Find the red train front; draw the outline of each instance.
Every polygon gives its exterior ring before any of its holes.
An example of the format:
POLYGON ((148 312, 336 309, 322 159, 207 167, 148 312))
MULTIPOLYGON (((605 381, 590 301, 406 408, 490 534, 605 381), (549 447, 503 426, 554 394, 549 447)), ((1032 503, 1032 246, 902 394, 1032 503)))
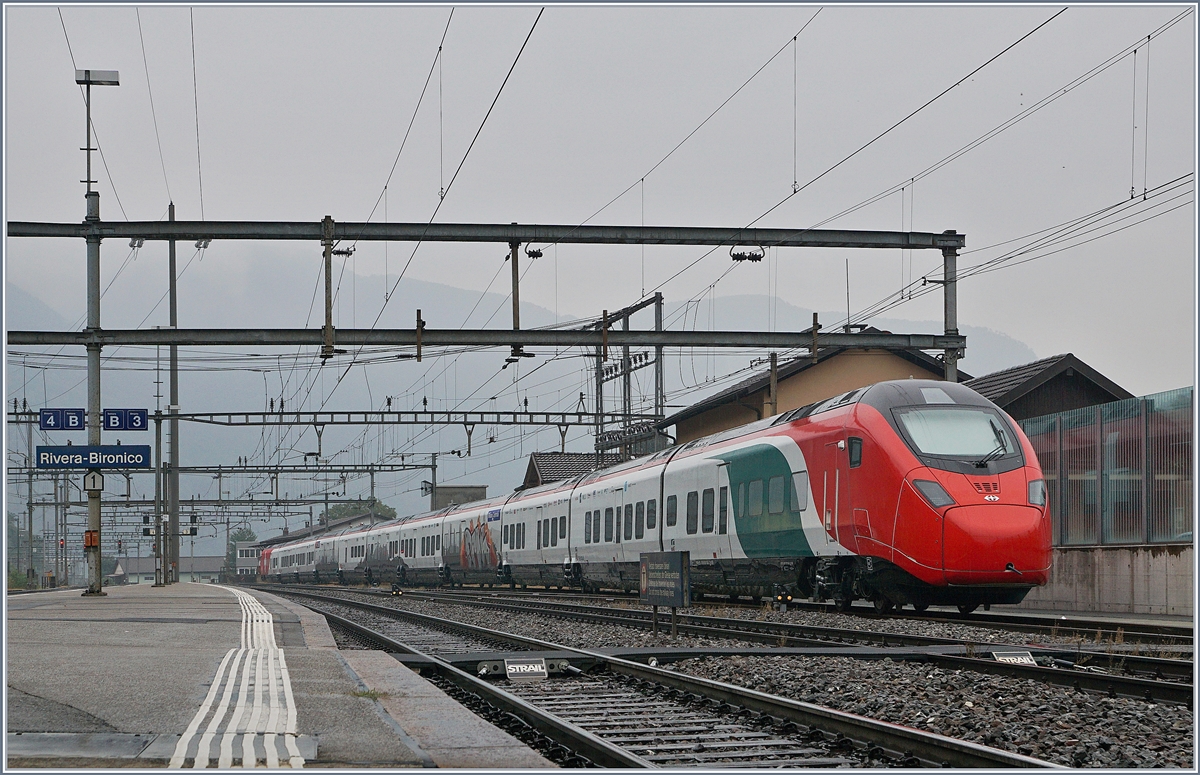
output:
POLYGON ((1021 602, 1031 587, 1047 583, 1051 562, 1051 531, 1044 480, 1033 449, 1016 423, 996 406, 962 384, 921 380, 878 383, 847 397, 847 406, 801 419, 790 428, 807 461, 814 499, 831 542, 845 554, 817 557, 808 564, 803 590, 847 606, 854 598, 872 599, 880 610, 911 603, 920 611, 931 604, 956 605, 966 612, 982 604, 1021 602))

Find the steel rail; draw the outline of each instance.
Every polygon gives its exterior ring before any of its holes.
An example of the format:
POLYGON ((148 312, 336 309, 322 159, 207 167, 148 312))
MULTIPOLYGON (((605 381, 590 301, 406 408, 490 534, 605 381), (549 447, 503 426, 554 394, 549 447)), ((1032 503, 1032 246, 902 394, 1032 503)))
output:
MULTIPOLYGON (((1017 647, 1047 659, 1070 662, 1084 668, 1068 670, 930 653, 911 657, 896 657, 928 662, 950 669, 964 668, 1012 677, 1036 679, 1054 685, 1151 700, 1191 705, 1193 693, 1192 682, 1194 670, 1192 663, 1137 655, 1025 644, 1017 647), (1107 660, 1109 669, 1138 669, 1143 672, 1163 674, 1163 681, 1088 671, 1084 664, 1090 660, 1107 660), (1188 682, 1165 680, 1166 674, 1188 682)), ((944 646, 991 654, 995 650, 1010 651, 1015 646, 957 639, 821 627, 817 626, 700 616, 681 614, 677 626, 679 631, 700 636, 737 639, 783 646, 789 643, 826 646, 833 642, 850 641, 867 645, 944 646)), ((568 615, 585 620, 645 628, 651 627, 651 612, 626 609, 598 611, 589 606, 545 601, 513 602, 482 601, 468 598, 470 605, 506 610, 568 615)), ((462 604, 464 599, 442 593, 411 593, 429 599, 462 604)), ((860 657, 852 652, 845 656, 860 657)))
POLYGON ((568 742, 577 751, 600 766, 623 768, 656 768, 653 764, 547 712, 465 671, 438 657, 426 654, 397 640, 332 613, 320 611, 323 616, 340 626, 363 637, 383 643, 393 650, 422 657, 458 686, 480 695, 521 718, 535 728, 560 742, 568 742))
MULTIPOLYGON (((1150 643, 1164 642, 1168 645, 1188 645, 1193 641, 1194 629, 1193 624, 1177 624, 1169 622, 1136 621, 1050 614, 995 612, 965 614, 947 611, 910 612, 898 609, 882 615, 869 607, 856 606, 843 613, 865 619, 877 620, 905 619, 977 626, 987 628, 1060 635, 1094 636, 1099 629, 1102 638, 1150 643)), ((500 589, 487 591, 493 595, 544 595, 548 599, 567 597, 579 599, 594 599, 598 597, 616 597, 637 600, 636 593, 612 592, 598 595, 546 590, 537 593, 521 592, 515 593, 500 589)), ((794 600, 788 604, 789 609, 812 611, 829 611, 833 604, 794 600)), ((720 604, 731 607, 760 607, 761 603, 730 600, 722 600, 720 604)), ((695 600, 694 604, 706 604, 705 600, 695 600)))
MULTIPOLYGON (((697 694, 815 728, 827 733, 839 734, 869 746, 877 746, 901 759, 916 758, 928 766, 975 767, 1032 767, 1062 769, 1059 765, 1023 755, 815 705, 701 678, 689 676, 586 649, 574 648, 522 636, 516 636, 449 620, 359 601, 288 590, 289 594, 345 605, 394 618, 410 618, 427 621, 442 627, 452 626, 468 632, 485 633, 494 640, 512 637, 514 641, 538 644, 540 649, 580 654, 603 665, 610 671, 697 694)), ((495 691, 499 690, 435 657, 428 657, 442 669, 467 677, 495 691)), ((376 632, 380 639, 387 638, 376 632)))

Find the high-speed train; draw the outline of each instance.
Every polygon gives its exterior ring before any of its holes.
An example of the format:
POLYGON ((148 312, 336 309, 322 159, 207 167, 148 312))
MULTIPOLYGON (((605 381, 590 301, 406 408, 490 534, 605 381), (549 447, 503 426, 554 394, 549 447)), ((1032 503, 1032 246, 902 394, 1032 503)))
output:
POLYGON ((692 594, 813 597, 847 608, 856 599, 871 600, 881 612, 906 603, 920 610, 932 604, 956 605, 966 612, 982 604, 1020 602, 1032 587, 1047 583, 1051 562, 1051 530, 1045 483, 1033 449, 1016 423, 991 402, 961 384, 913 379, 881 383, 568 480, 489 499, 279 545, 262 551, 259 575, 271 580, 412 585, 499 584, 637 590, 640 556, 644 552, 689 551, 692 594))

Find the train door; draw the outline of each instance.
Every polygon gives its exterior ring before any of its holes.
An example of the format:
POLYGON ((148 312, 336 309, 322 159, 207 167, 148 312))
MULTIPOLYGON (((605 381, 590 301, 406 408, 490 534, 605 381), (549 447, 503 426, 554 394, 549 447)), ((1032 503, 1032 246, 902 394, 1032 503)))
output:
MULTIPOLYGON (((836 542, 855 553, 858 549, 854 521, 854 505, 852 495, 852 490, 850 458, 851 446, 845 433, 841 433, 836 443, 835 460, 835 496, 834 517, 836 542)), ((861 461, 861 439, 855 439, 857 452, 861 461)))

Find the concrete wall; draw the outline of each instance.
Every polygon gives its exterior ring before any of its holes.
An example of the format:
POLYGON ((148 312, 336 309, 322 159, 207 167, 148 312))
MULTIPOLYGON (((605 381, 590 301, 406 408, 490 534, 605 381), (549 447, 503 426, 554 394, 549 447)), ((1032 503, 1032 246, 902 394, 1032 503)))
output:
POLYGON ((1119 547, 1059 547, 1054 550, 1053 567, 1049 584, 1031 591, 1021 606, 1025 608, 1113 613, 1158 614, 1193 616, 1194 572, 1194 545, 1178 545, 1119 547))

